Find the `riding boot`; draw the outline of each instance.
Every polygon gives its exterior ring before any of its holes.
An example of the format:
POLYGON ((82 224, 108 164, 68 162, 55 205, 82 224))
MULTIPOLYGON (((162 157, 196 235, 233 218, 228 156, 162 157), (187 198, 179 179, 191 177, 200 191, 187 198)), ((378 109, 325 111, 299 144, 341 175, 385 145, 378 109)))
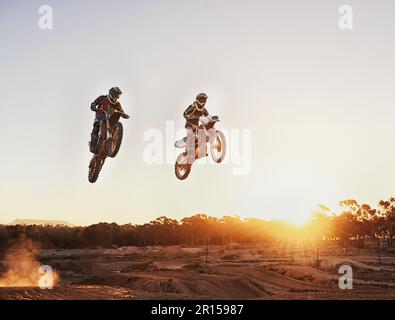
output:
POLYGON ((90 151, 91 153, 95 153, 96 151, 98 140, 98 134, 100 126, 101 125, 96 125, 96 122, 92 130, 90 144, 89 142, 90 151))

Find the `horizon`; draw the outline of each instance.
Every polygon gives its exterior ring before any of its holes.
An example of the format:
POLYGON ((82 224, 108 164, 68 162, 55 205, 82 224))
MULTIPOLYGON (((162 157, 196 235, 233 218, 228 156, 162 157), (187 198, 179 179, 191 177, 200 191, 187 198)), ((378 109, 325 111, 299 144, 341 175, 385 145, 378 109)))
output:
MULTIPOLYGON (((88 224, 76 224, 72 221, 68 220, 57 220, 34 218, 15 218, 12 222, 6 223, 0 222, 0 225, 17 225, 16 221, 27 221, 58 222, 62 222, 70 225, 70 227, 86 227, 102 223, 124 225, 128 224, 135 225, 142 225, 147 224, 159 218, 164 217, 175 220, 179 222, 183 219, 199 215, 203 215, 212 218, 222 219, 226 217, 232 217, 239 218, 240 221, 255 220, 263 222, 277 222, 286 224, 296 228, 308 225, 312 221, 311 219, 314 213, 322 212, 326 217, 336 216, 338 217, 348 210, 340 205, 340 201, 355 201, 360 206, 367 205, 371 208, 377 211, 380 211, 379 203, 375 204, 372 204, 360 202, 356 199, 344 199, 339 201, 338 208, 341 211, 335 211, 323 204, 318 204, 315 210, 311 212, 308 219, 301 221, 293 221, 288 219, 259 217, 251 216, 241 216, 237 214, 230 214, 221 216, 209 214, 205 212, 198 212, 182 216, 177 218, 170 215, 161 215, 149 220, 141 222, 137 222, 129 221, 121 223, 109 220, 105 221, 104 220, 98 221, 88 224), (324 212, 318 209, 322 206, 328 210, 324 212)), ((382 201, 387 201, 391 199, 395 199, 395 196, 379 200, 382 201)), ((41 222, 39 225, 43 225, 41 222)))

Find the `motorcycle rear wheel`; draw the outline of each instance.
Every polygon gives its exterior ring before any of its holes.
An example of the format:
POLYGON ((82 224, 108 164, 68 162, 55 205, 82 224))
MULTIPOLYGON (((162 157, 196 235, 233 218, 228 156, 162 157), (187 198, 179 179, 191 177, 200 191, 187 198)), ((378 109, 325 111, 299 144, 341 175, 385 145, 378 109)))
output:
POLYGON ((97 157, 93 159, 92 160, 89 167, 88 179, 90 183, 95 183, 97 180, 104 163, 104 159, 99 158, 101 157, 97 157))

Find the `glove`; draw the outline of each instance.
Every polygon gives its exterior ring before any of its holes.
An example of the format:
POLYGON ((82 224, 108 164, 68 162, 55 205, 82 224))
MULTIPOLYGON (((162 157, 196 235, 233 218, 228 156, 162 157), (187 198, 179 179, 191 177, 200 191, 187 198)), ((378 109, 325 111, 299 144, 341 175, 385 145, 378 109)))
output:
POLYGON ((210 118, 208 117, 203 117, 205 116, 201 117, 200 116, 199 120, 203 125, 207 125, 210 121, 210 118))
POLYGON ((121 115, 123 117, 121 118, 128 119, 130 118, 130 116, 124 113, 121 115))

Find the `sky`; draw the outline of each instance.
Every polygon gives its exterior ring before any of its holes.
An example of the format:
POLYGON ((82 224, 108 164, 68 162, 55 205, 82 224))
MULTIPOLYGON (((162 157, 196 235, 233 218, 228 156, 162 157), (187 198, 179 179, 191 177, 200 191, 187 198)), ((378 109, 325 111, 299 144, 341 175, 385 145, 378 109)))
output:
MULTIPOLYGON (((394 196, 395 166, 395 84, 394 1, 287 0, 265 1, 242 0, 192 1, 171 0, 95 1, 22 1, 0 0, 0 155, 0 223, 8 223, 18 218, 65 220, 77 225, 87 225, 101 221, 123 223, 144 223, 163 215, 177 219, 197 213, 205 213, 213 216, 238 215, 244 218, 281 219, 301 221, 320 203, 334 210, 340 200, 352 198, 374 205, 380 200, 394 196), (247 174, 235 175, 233 157, 224 164, 195 164, 187 181, 176 180, 173 163, 149 164, 143 159, 148 143, 143 135, 153 129, 164 131, 167 121, 173 121, 176 131, 184 129, 182 113, 201 91, 208 93, 207 108, 211 114, 220 116, 219 129, 243 135, 244 130, 250 133, 251 152, 246 152, 245 158, 251 165, 247 174), (87 147, 94 115, 90 110, 90 103, 116 84, 124 91, 120 101, 131 118, 123 121, 126 133, 118 158, 107 160, 97 183, 92 186, 86 178, 91 155, 87 147), (339 7, 344 4, 352 5, 355 25, 352 30, 339 30, 339 7), (38 23, 40 16, 38 10, 43 3, 53 8, 53 30, 40 30, 38 23)), ((229 142, 229 155, 238 143, 229 142)), ((165 146, 173 146, 173 139, 166 139, 165 146)))

